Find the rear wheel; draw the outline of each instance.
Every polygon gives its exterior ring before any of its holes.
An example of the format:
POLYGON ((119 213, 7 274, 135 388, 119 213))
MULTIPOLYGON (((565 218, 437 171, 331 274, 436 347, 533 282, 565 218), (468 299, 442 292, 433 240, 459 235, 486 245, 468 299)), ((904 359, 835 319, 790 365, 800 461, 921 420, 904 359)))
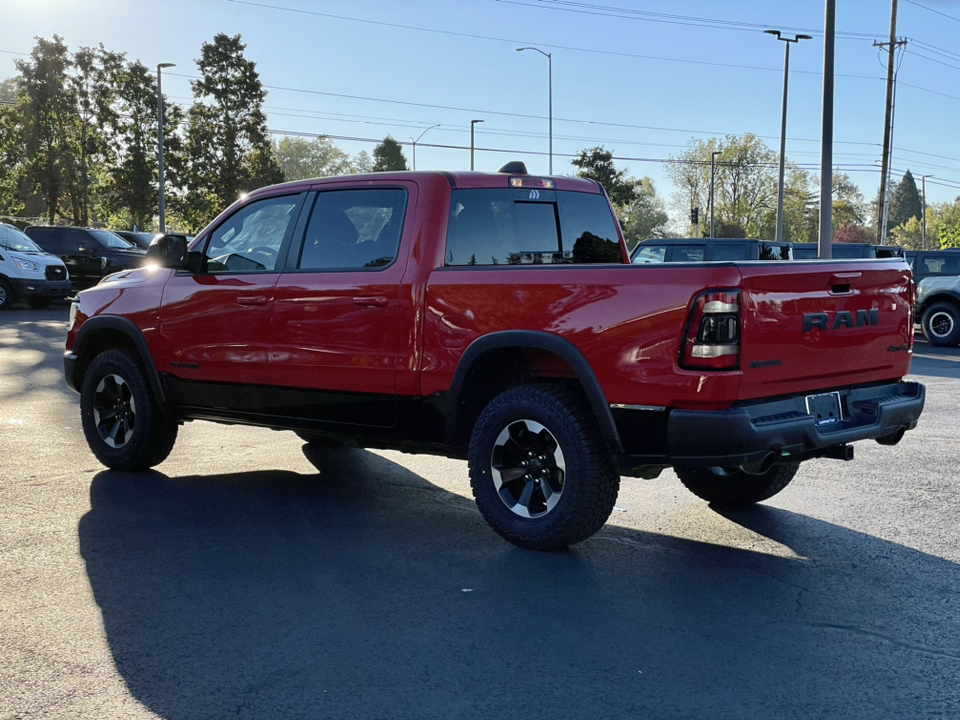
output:
POLYGON ((772 497, 781 491, 792 481, 799 467, 798 462, 773 465, 766 473, 758 475, 748 474, 739 469, 726 470, 718 468, 676 468, 675 472, 685 487, 700 498, 717 505, 733 506, 754 504, 772 497))
POLYGON ((557 384, 534 384, 510 388, 493 399, 480 414, 473 431, 469 449, 469 467, 472 490, 481 513, 490 526, 506 540, 521 547, 539 550, 562 549, 588 538, 601 528, 611 513, 619 490, 619 477, 585 401, 576 389, 557 384))
POLYGON ((925 310, 921 319, 921 324, 924 335, 929 342, 936 346, 952 346, 960 343, 960 310, 950 302, 939 302, 933 304, 925 310))
POLYGON ((93 453, 102 464, 114 470, 136 471, 149 469, 165 460, 174 446, 178 429, 177 423, 164 415, 155 401, 144 372, 134 351, 126 349, 116 349, 103 352, 93 360, 84 378, 81 396, 81 419, 85 437, 93 453))
POLYGON ((0 279, 0 310, 5 309, 10 307, 14 300, 12 289, 8 282, 6 280, 0 279))

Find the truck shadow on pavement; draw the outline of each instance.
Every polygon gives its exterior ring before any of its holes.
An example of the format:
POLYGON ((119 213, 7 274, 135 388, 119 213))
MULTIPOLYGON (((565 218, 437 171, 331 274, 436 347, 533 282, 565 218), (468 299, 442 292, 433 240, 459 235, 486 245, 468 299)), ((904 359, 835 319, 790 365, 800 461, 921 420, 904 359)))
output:
POLYGON ((360 450, 308 451, 317 475, 274 471, 195 477, 100 472, 92 481, 90 510, 79 523, 80 548, 117 668, 136 700, 163 718, 658 718, 853 718, 956 717, 960 707, 960 615, 956 612, 960 567, 952 562, 784 510, 763 506, 724 515, 703 511, 714 523, 741 525, 792 550, 796 557, 783 557, 610 526, 572 551, 550 554, 522 551, 503 542, 486 527, 470 500, 445 491, 383 457, 360 450))

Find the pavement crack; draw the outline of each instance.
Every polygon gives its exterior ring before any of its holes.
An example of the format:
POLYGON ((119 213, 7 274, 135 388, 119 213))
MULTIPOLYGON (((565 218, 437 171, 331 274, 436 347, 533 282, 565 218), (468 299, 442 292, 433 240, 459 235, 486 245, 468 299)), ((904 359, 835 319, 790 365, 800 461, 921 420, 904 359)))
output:
POLYGON ((874 639, 899 648, 932 656, 954 660, 960 660, 960 651, 949 651, 914 643, 907 642, 890 635, 876 631, 866 629, 856 626, 830 623, 806 622, 802 624, 812 627, 843 632, 874 639))

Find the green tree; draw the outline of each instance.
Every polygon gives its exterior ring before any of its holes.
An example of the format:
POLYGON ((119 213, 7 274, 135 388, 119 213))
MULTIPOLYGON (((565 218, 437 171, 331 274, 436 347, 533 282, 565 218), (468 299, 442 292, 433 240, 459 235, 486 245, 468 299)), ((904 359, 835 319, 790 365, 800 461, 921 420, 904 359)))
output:
POLYGON ((272 144, 268 136, 263 106, 266 96, 254 63, 244 57, 245 46, 239 35, 231 36, 221 33, 215 36, 212 43, 204 43, 197 64, 202 78, 192 82, 194 102, 187 114, 186 165, 184 172, 185 196, 179 204, 185 219, 194 228, 202 226, 221 210, 235 201, 241 193, 264 185, 282 181, 283 175, 273 155, 272 144))
POLYGON ((24 178, 23 169, 24 157, 22 151, 22 145, 20 129, 14 104, 0 104, 0 214, 17 214, 24 206, 21 197, 21 185, 24 178))
POLYGON ((348 155, 337 147, 329 137, 319 135, 311 140, 300 137, 284 137, 274 142, 274 154, 286 181, 346 174, 354 171, 348 155))
POLYGON ((628 248, 632 251, 636 244, 648 238, 666 236, 669 218, 663 200, 658 197, 652 180, 648 176, 634 182, 636 197, 628 204, 618 209, 618 215, 622 229, 628 248))
POLYGON ((893 244, 912 250, 918 250, 922 249, 923 230, 921 221, 914 216, 905 223, 894 228, 891 233, 891 239, 893 244))
POLYGON ((0 105, 15 105, 17 100, 16 82, 16 78, 6 78, 0 82, 0 105))
POLYGON ((407 163, 400 144, 389 135, 381 143, 376 146, 373 152, 373 165, 372 169, 374 172, 389 171, 402 171, 408 169, 407 163))
MULTIPOLYGON (((671 157, 664 170, 678 189, 674 199, 674 206, 685 216, 691 208, 700 207, 702 218, 709 215, 709 202, 711 178, 711 156, 716 152, 714 188, 715 215, 715 227, 728 226, 742 230, 749 237, 771 238, 775 235, 779 155, 750 133, 742 136, 727 135, 722 139, 692 139, 686 151, 675 157, 671 157)), ((793 184, 802 186, 804 176, 792 165, 788 163, 793 184)), ((797 217, 785 226, 803 226, 802 209, 797 217)), ((801 209, 805 202, 805 194, 795 187, 794 192, 799 193, 797 203, 801 209)))
POLYGON ((23 145, 24 169, 26 181, 30 187, 42 196, 48 220, 52 223, 60 212, 61 204, 73 182, 77 164, 76 130, 77 117, 68 75, 71 64, 68 48, 56 34, 51 42, 39 37, 28 60, 14 61, 20 75, 17 81, 18 89, 17 120, 23 145))
POLYGON ((908 169, 894 190, 888 214, 887 228, 894 228, 904 224, 911 218, 922 218, 922 201, 914 179, 911 173, 908 169))
MULTIPOLYGON (((101 110, 100 115, 105 137, 105 154, 107 158, 106 185, 102 198, 104 208, 116 216, 119 223, 143 229, 151 225, 153 217, 158 214, 158 188, 156 79, 140 61, 127 62, 119 55, 106 65, 113 91, 109 102, 101 110)), ((177 185, 182 169, 182 143, 177 130, 183 116, 182 110, 164 99, 164 145, 165 177, 173 186, 177 185)))
POLYGON ((369 154, 365 151, 362 151, 353 158, 352 165, 356 173, 367 173, 373 171, 373 162, 369 154))
POLYGON ((627 177, 626 170, 619 170, 614 166, 613 153, 600 146, 589 149, 581 150, 579 155, 570 162, 578 169, 576 176, 596 180, 606 189, 612 203, 617 207, 625 207, 634 201, 638 196, 637 180, 627 177))
POLYGON ((867 229, 862 226, 847 223, 842 226, 833 233, 832 242, 837 243, 865 243, 869 242, 869 235, 867 229))

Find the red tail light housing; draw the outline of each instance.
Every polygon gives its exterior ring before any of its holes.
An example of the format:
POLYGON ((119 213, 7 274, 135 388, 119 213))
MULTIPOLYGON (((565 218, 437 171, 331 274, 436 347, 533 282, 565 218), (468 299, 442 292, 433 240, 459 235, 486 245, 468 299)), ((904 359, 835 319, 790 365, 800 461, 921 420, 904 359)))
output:
POLYGON ((737 370, 740 366, 741 313, 740 308, 741 292, 737 289, 707 291, 700 294, 694 300, 688 317, 680 359, 680 366, 686 369, 727 370, 737 370))

